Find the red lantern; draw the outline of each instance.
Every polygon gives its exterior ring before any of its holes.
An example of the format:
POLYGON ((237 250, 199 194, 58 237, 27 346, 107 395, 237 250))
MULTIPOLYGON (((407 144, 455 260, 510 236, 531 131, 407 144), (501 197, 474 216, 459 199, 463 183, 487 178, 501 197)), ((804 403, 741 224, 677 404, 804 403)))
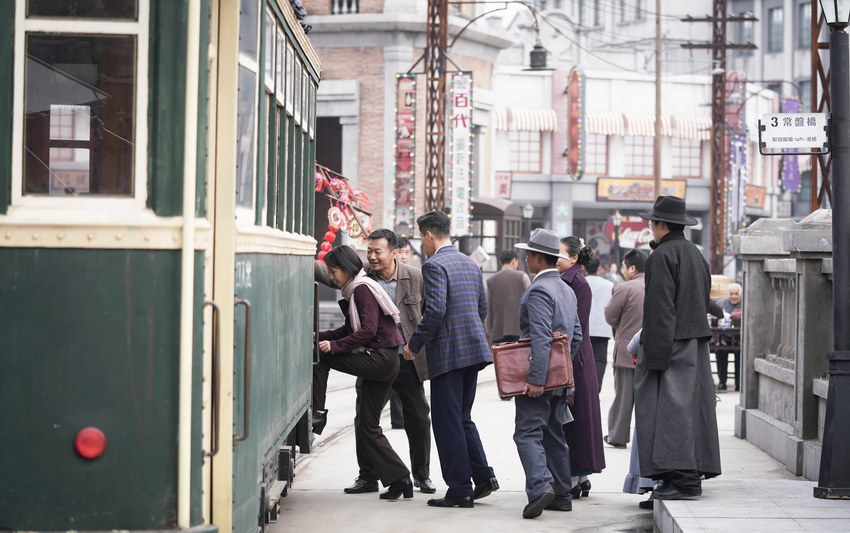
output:
POLYGON ((327 253, 328 252, 332 249, 332 244, 329 242, 325 241, 321 243, 320 247, 322 251, 327 253))
POLYGON ((328 228, 330 232, 331 232, 335 233, 339 231, 340 227, 334 224, 329 224, 328 228))
POLYGON ((323 264, 324 264, 324 258, 327 254, 327 252, 325 251, 321 251, 318 253, 317 260, 323 264))
POLYGON ((336 236, 334 232, 330 231, 329 231, 325 233, 324 237, 324 241, 331 243, 335 241, 336 240, 336 236))

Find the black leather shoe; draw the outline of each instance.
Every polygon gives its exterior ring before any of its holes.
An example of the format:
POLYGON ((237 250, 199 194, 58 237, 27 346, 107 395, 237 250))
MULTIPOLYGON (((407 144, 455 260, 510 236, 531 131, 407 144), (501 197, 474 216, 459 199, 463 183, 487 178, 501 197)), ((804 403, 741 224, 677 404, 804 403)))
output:
POLYGON ((421 493, 432 494, 436 492, 436 487, 434 483, 428 478, 424 478, 420 480, 414 480, 413 485, 419 489, 421 493))
POLYGON ((609 442, 608 437, 606 434, 603 438, 604 442, 610 446, 614 448, 623 449, 627 448, 627 445, 618 443, 609 442))
POLYGON ((649 499, 639 502, 639 508, 641 509, 648 510, 652 510, 654 507, 654 501, 651 495, 649 499))
POLYGON ((500 488, 496 477, 492 477, 480 483, 476 483, 473 493, 472 500, 477 500, 489 496, 492 492, 496 491, 500 488))
POLYGON ((589 493, 591 488, 591 484, 589 480, 584 480, 575 486, 570 492, 573 499, 579 499, 582 497, 589 497, 589 493))
POLYGON ((466 496, 468 497, 456 498, 449 498, 431 499, 426 502, 430 506, 446 508, 454 507, 463 508, 474 508, 474 502, 472 497, 466 496))
POLYGON ((701 488, 690 490, 681 490, 666 483, 663 488, 657 489, 653 491, 652 496, 653 499, 662 500, 690 500, 699 498, 701 496, 702 492, 701 488))
POLYGON ((535 518, 540 516, 545 508, 554 500, 555 496, 554 492, 550 491, 547 491, 537 498, 527 504, 524 508, 522 514, 523 518, 535 518))
POLYGON ((405 477, 392 483, 384 493, 380 494, 379 498, 387 500, 397 500, 402 494, 405 499, 413 498, 413 485, 409 477, 405 477))
POLYGON ((344 492, 348 494, 356 494, 374 492, 379 492, 378 484, 376 480, 372 480, 361 477, 355 479, 354 484, 344 489, 344 492))
POLYGON ((556 498, 552 500, 552 502, 545 506, 545 510, 566 511, 572 511, 572 502, 570 498, 556 498))
POLYGON ((312 410, 312 432, 318 435, 321 435, 326 425, 327 421, 327 410, 312 410))

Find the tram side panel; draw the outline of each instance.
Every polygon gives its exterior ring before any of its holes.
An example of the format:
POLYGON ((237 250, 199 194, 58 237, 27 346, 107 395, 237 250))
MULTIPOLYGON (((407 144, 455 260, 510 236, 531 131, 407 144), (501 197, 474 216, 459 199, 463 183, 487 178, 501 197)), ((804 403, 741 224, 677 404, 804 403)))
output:
MULTIPOLYGON (((180 258, 178 251, 132 250, 18 249, 0 249, 0 324, 1 361, 0 398, 4 413, 0 420, 0 434, 14 437, 14 453, 0 453, 4 481, 0 499, 0 528, 43 530, 167 529, 176 525, 180 258), (75 443, 82 429, 92 427, 101 432, 87 435, 88 448, 75 443)), ((200 427, 200 396, 196 394, 195 425, 200 427)), ((200 358, 197 354, 195 388, 200 389, 200 358)), ((200 456, 200 431, 195 431, 194 448, 200 456)), ((197 516, 200 500, 196 491, 193 507, 197 516)))
MULTIPOLYGON (((312 382, 312 256, 273 254, 238 254, 237 259, 236 297, 251 301, 251 363, 249 432, 246 440, 236 442, 234 453, 234 525, 256 524, 263 505, 261 498, 272 488, 268 479, 261 480, 260 472, 278 467, 278 451, 301 420, 305 419, 309 408, 312 382)), ((246 424, 243 416, 245 395, 244 352, 245 315, 243 309, 236 309, 236 345, 234 387, 234 435, 244 435, 246 424)))

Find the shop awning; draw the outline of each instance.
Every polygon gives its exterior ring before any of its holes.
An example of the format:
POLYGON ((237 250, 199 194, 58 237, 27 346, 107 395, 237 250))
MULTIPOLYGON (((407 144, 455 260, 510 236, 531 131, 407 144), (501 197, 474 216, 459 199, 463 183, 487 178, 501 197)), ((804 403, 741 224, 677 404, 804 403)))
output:
POLYGON ((607 111, 585 111, 585 120, 586 132, 590 134, 621 136, 625 135, 625 128, 624 117, 622 113, 607 111))
MULTIPOLYGON (((634 136, 638 136, 655 137, 655 124, 656 120, 654 114, 644 113, 628 113, 624 115, 627 127, 627 135, 634 136)), ((668 117, 662 115, 661 119, 662 127, 661 136, 670 136, 670 121, 668 117)))
POLYGON ((510 131, 555 131, 557 128, 557 115, 553 109, 549 108, 534 108, 500 107, 493 107, 494 122, 497 130, 510 131))
POLYGON ((710 116, 673 115, 674 128, 673 135, 678 138, 705 141, 710 140, 711 136, 712 121, 710 116))

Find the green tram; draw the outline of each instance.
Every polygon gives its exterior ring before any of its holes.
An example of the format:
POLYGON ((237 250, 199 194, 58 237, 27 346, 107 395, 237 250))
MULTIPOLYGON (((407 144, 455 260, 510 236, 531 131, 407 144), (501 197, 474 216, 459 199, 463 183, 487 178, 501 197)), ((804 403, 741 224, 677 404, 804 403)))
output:
POLYGON ((315 108, 321 63, 287 0, 3 0, 0 7, 0 142, 0 530, 52 531, 121 530, 256 532, 275 515, 275 502, 291 482, 294 451, 309 451, 313 312, 315 108))

